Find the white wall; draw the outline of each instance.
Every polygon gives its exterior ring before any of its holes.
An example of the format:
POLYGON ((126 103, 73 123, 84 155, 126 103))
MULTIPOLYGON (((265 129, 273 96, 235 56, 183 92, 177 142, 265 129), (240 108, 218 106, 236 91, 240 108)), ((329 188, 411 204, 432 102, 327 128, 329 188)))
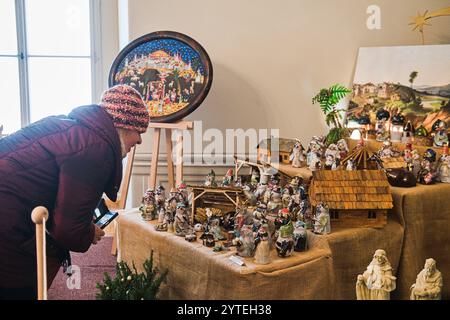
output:
MULTIPOLYGON (((226 128, 280 128, 281 137, 296 137, 308 141, 312 135, 326 133, 326 126, 318 106, 311 106, 311 98, 323 87, 336 83, 351 85, 358 47, 367 46, 420 45, 420 33, 411 31, 410 18, 427 10, 431 11, 449 6, 449 0, 282 0, 278 1, 260 0, 229 0, 225 1, 197 0, 167 0, 163 1, 143 0, 129 0, 129 25, 130 41, 144 34, 161 30, 172 30, 187 34, 201 43, 210 56, 215 71, 212 88, 206 100, 188 119, 204 121, 203 127, 226 128), (381 10, 381 30, 369 30, 365 23, 369 16, 366 12, 368 5, 378 5, 381 10)), ((426 32, 427 44, 450 43, 450 17, 442 17, 434 20, 426 32)))

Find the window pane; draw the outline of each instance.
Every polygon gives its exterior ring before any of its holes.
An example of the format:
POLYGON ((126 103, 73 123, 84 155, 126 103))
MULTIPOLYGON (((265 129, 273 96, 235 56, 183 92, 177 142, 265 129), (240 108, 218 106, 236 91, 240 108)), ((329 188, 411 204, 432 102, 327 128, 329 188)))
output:
POLYGON ((0 0, 0 54, 17 54, 17 38, 16 34, 15 11, 15 4, 14 0, 0 0))
POLYGON ((28 49, 30 55, 90 55, 90 29, 89 0, 26 0, 26 18, 28 37, 28 49))
POLYGON ((91 63, 89 58, 29 58, 29 65, 30 103, 31 123, 47 116, 52 115, 68 114, 74 107, 91 103, 91 63))
POLYGON ((19 89, 18 66, 17 58, 4 58, 0 57, 0 70, 2 71, 2 75, 0 78, 0 95, 1 99, 0 106, 0 126, 3 125, 3 134, 9 134, 20 129, 21 125, 20 110, 20 96, 19 89))

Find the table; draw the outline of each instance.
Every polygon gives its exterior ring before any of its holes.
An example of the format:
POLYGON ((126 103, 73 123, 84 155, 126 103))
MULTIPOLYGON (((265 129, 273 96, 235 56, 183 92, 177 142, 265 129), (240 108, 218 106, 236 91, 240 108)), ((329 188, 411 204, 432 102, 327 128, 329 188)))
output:
POLYGON ((255 265, 252 258, 244 258, 246 266, 239 266, 232 263, 228 258, 234 251, 216 253, 210 248, 204 247, 200 242, 190 243, 183 238, 166 232, 154 231, 155 222, 143 221, 137 209, 120 214, 118 222, 118 238, 119 258, 129 263, 134 262, 138 270, 142 272, 142 264, 153 249, 155 265, 169 269, 166 285, 161 288, 160 298, 165 299, 296 299, 355 299, 355 283, 357 274, 362 273, 372 258, 373 252, 380 247, 386 248, 392 265, 396 269, 399 263, 403 232, 402 226, 392 219, 384 229, 369 229, 361 228, 340 230, 325 236, 320 236, 309 233, 309 250, 301 253, 295 252, 293 256, 286 258, 277 258, 276 251, 272 249, 272 262, 267 265, 255 265))
POLYGON ((443 299, 450 299, 450 286, 445 284, 450 280, 450 184, 439 183, 434 185, 418 185, 412 188, 404 188, 392 187, 392 192, 394 204, 394 213, 397 218, 404 229, 403 243, 398 271, 397 289, 393 294, 394 297, 400 299, 409 299, 409 288, 415 282, 417 274, 423 269, 426 258, 434 258, 437 262, 437 268, 442 274, 444 280, 444 284, 442 296, 443 299))
POLYGON ((413 188, 392 188, 394 207, 388 214, 388 224, 384 229, 357 228, 337 230, 326 236, 320 236, 309 233, 310 250, 283 259, 276 256, 275 249, 272 253, 272 263, 268 265, 255 265, 250 257, 245 259, 246 266, 242 267, 232 264, 228 258, 234 252, 223 252, 217 253, 199 243, 189 243, 182 238, 166 232, 155 232, 152 222, 143 221, 137 209, 124 212, 119 216, 117 229, 119 253, 119 259, 129 262, 134 261, 138 270, 142 270, 141 264, 150 255, 150 251, 154 249, 155 264, 170 269, 167 281, 160 293, 163 299, 355 299, 354 287, 357 275, 363 272, 371 260, 375 250, 379 248, 385 249, 391 264, 397 277, 397 289, 390 295, 394 299, 409 299, 409 288, 413 284, 418 273, 423 267, 426 258, 434 258, 444 278, 443 299, 450 299, 450 286, 444 285, 450 277, 450 184, 437 184, 427 186, 419 185, 413 188))

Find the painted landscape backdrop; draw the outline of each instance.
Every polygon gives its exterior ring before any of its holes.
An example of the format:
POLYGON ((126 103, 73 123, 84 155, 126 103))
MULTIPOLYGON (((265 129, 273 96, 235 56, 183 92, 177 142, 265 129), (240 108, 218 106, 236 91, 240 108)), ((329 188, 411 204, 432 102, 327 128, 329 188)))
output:
POLYGON ((369 48, 360 48, 358 58, 353 85, 353 91, 346 117, 347 121, 357 119, 364 114, 369 115, 373 124, 376 120, 375 113, 379 108, 386 108, 392 115, 400 111, 416 127, 422 123, 429 132, 433 123, 438 119, 446 121, 450 126, 450 45, 435 45, 433 46, 381 47, 369 48))

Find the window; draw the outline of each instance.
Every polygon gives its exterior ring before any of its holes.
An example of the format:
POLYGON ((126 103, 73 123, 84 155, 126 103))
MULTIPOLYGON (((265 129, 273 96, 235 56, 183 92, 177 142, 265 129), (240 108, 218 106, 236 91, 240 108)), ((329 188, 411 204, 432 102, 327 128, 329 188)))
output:
POLYGON ((368 219, 376 219, 376 211, 369 211, 368 214, 368 219))
POLYGON ((100 17, 99 0, 0 0, 0 7, 0 66, 3 75, 0 79, 0 95, 2 99, 0 106, 0 123, 4 128, 3 133, 9 134, 29 124, 49 115, 66 114, 76 106, 91 103, 96 100, 99 89, 98 81, 100 68, 98 58, 99 33, 100 17))
POLYGON ((337 210, 330 210, 330 218, 333 219, 339 219, 339 211, 337 210))

